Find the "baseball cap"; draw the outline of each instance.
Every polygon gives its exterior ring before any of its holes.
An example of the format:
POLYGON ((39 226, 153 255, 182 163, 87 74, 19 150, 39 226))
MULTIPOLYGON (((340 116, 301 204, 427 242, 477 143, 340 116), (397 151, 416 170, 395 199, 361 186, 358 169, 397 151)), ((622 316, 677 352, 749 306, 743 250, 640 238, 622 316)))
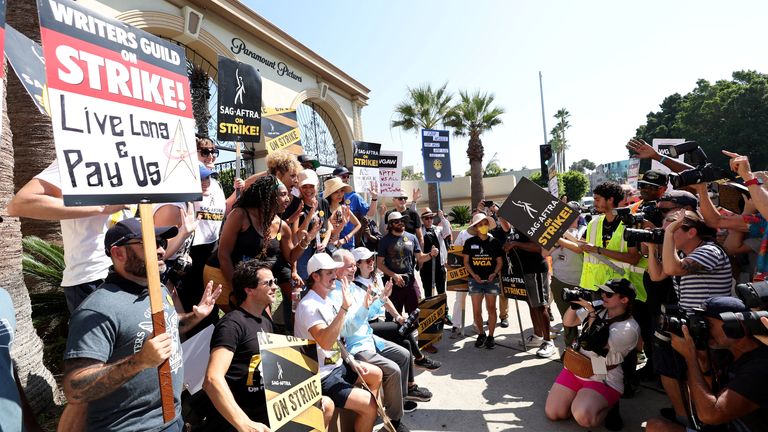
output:
POLYGON ((306 185, 312 185, 316 187, 319 181, 316 172, 312 170, 304 170, 298 174, 299 187, 306 185))
POLYGON ((348 169, 346 167, 342 166, 337 166, 333 171, 333 176, 349 175, 350 173, 348 169))
POLYGON ((388 223, 395 220, 403 219, 404 217, 400 212, 394 211, 388 214, 385 222, 388 223))
POLYGON ((626 297, 634 299, 636 296, 636 289, 628 280, 624 279, 613 279, 601 285, 596 285, 598 289, 609 293, 613 293, 622 295, 626 297))
POLYGON ((351 251, 355 261, 359 261, 366 260, 375 255, 377 253, 365 247, 357 247, 351 251))
POLYGON ((311 274, 321 270, 337 269, 344 266, 343 262, 338 262, 333 260, 329 254, 323 253, 317 253, 312 256, 308 262, 307 267, 307 273, 311 274))
POLYGON ((666 187, 668 182, 668 175, 661 171, 657 170, 650 170, 645 172, 642 178, 638 181, 638 185, 645 184, 662 187, 666 187))
POLYGON ((670 190, 665 193, 658 201, 665 201, 673 203, 681 207, 689 206, 694 209, 698 208, 698 198, 693 194, 689 192, 681 190, 670 190))
POLYGON ((720 314, 727 312, 749 312, 749 310, 741 300, 735 297, 726 296, 724 297, 712 297, 704 301, 702 305, 703 315, 711 318, 722 319, 720 314))
POLYGON ((320 165, 319 161, 315 159, 311 159, 310 157, 305 154, 301 154, 303 155, 298 155, 297 158, 298 162, 303 165, 306 164, 311 164, 313 170, 316 170, 320 165))
MULTIPOLYGON (((130 218, 117 223, 106 232, 104 240, 106 255, 110 256, 110 250, 112 246, 119 246, 124 244, 133 239, 138 239, 142 238, 141 220, 138 218, 130 218)), ((168 239, 175 237, 178 233, 178 228, 174 226, 164 226, 162 227, 155 227, 155 234, 156 238, 168 239)))

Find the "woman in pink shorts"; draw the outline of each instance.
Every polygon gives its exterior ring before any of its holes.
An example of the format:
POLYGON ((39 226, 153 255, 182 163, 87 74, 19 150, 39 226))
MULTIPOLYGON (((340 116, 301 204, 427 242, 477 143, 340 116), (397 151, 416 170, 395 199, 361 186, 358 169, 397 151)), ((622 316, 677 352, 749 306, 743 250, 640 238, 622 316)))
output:
POLYGON ((625 356, 633 351, 639 339, 639 326, 631 315, 631 305, 636 295, 635 289, 627 279, 615 279, 597 287, 602 297, 602 305, 596 309, 592 303, 582 299, 571 303, 582 307, 578 309, 570 308, 563 318, 563 325, 568 326, 583 325, 582 331, 575 344, 575 358, 582 354, 581 361, 563 361, 566 366, 559 375, 550 390, 545 409, 547 417, 552 421, 566 420, 572 416, 583 428, 595 428, 606 422, 606 429, 615 430, 622 428, 617 404, 623 392, 623 373, 621 365, 625 356))

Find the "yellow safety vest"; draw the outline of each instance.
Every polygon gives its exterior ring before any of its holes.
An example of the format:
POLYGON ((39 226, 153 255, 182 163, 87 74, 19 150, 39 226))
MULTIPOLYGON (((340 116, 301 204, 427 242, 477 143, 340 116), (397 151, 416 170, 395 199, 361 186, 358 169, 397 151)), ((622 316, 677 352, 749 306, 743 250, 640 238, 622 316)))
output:
MULTIPOLYGON (((619 274, 592 254, 585 253, 584 258, 580 286, 590 290, 597 290, 596 285, 604 284, 609 280, 616 278, 625 278, 631 282, 637 291, 637 299, 644 302, 647 298, 643 282, 643 274, 648 265, 646 257, 642 257, 636 266, 604 256, 617 266, 623 269, 623 274, 619 274)), ((602 231, 604 215, 600 215, 592 219, 587 227, 586 240, 589 244, 598 245, 602 243, 602 231)), ((604 249, 622 252, 627 252, 628 248, 623 236, 625 226, 621 221, 604 249)))

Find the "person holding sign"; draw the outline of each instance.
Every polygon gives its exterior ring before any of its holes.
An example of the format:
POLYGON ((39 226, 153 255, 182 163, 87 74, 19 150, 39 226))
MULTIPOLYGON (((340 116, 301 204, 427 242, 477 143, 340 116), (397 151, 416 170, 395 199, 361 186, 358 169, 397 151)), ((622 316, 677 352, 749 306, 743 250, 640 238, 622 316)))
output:
MULTIPOLYGON (((134 218, 120 222, 108 230, 104 238, 104 246, 113 266, 104 283, 75 310, 71 318, 64 359, 65 372, 63 386, 69 403, 88 406, 86 425, 88 430, 182 430, 183 424, 180 414, 183 368, 179 333, 195 323, 180 322, 167 289, 161 285, 166 331, 155 337, 151 337, 151 315, 140 221, 134 218), (169 360, 173 387, 173 394, 176 416, 171 422, 163 423, 157 368, 164 360, 169 360)), ((176 227, 155 227, 158 266, 162 272, 165 265, 162 259, 167 241, 178 233, 176 227)), ((208 313, 213 306, 212 301, 205 309, 208 313)))
POLYGON ((497 318, 496 299, 500 292, 500 276, 503 264, 503 251, 501 243, 495 238, 489 235, 489 230, 493 229, 496 225, 492 218, 481 213, 477 213, 473 218, 467 231, 474 236, 466 241, 463 248, 464 264, 469 273, 469 294, 472 300, 475 330, 479 333, 474 347, 491 349, 495 348, 494 333, 497 318), (484 298, 488 315, 488 337, 483 330, 482 308, 484 298))
POLYGON ((336 406, 351 410, 357 414, 355 421, 355 432, 371 432, 377 416, 377 405, 373 394, 354 386, 359 379, 356 370, 361 370, 361 377, 375 395, 381 384, 382 372, 378 367, 350 358, 343 360, 338 346, 340 334, 351 303, 351 297, 347 281, 342 281, 341 294, 341 303, 335 311, 333 302, 327 297, 335 287, 336 270, 344 264, 336 262, 326 253, 317 253, 308 262, 308 270, 310 277, 307 281, 309 290, 297 306, 294 326, 295 336, 316 341, 318 345, 317 354, 323 394, 329 396, 336 406))
MULTIPOLYGON (((276 281, 268 264, 257 260, 238 263, 233 276, 233 294, 238 307, 228 313, 217 323, 211 339, 211 352, 203 388, 217 410, 207 425, 210 429, 222 432, 236 430, 269 431, 265 391, 259 365, 261 359, 257 334, 261 332, 272 333, 272 322, 265 308, 275 301, 276 281)), ((334 412, 333 402, 325 395, 322 400, 326 429, 334 412)))
POLYGON ((618 403, 624 390, 623 370, 621 365, 625 357, 633 352, 640 335, 639 325, 632 317, 632 302, 637 294, 635 288, 627 279, 615 279, 599 286, 603 305, 599 306, 583 299, 573 302, 579 309, 569 308, 562 320, 565 325, 573 327, 583 325, 576 349, 569 348, 564 356, 564 368, 557 378, 550 391, 545 406, 546 415, 550 420, 559 421, 573 417, 583 428, 598 428, 605 420, 605 427, 610 430, 620 430, 623 423, 620 417, 618 403))

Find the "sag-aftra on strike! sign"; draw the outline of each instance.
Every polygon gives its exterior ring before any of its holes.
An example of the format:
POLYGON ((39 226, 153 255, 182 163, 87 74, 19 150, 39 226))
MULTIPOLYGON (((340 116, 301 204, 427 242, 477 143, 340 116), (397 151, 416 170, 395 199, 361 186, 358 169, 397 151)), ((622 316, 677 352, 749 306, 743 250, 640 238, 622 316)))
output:
POLYGON ((96 13, 68 0, 38 0, 50 108, 64 200, 66 205, 118 204, 144 201, 157 202, 199 200, 201 195, 192 110, 184 51, 181 47, 115 20, 96 13))

